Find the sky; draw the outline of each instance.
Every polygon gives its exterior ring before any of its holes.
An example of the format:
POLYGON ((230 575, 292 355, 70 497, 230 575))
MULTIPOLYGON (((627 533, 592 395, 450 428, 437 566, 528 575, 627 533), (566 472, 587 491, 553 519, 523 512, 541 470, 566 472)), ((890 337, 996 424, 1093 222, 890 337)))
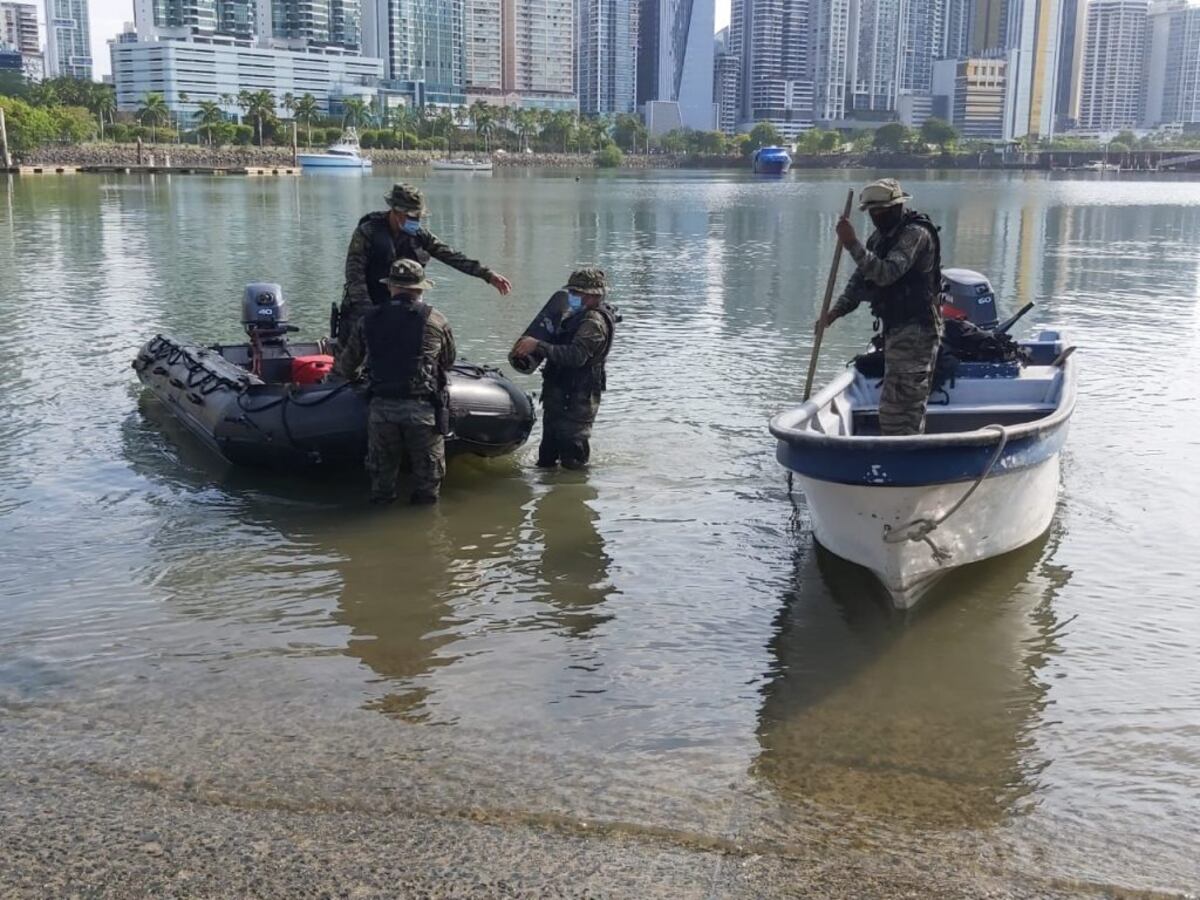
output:
MULTIPOLYGON (((133 21, 133 0, 90 0, 91 32, 91 43, 94 66, 94 74, 97 79, 111 73, 111 63, 107 41, 122 31, 123 23, 133 21)), ((730 12, 730 0, 715 0, 715 17, 716 29, 719 30, 728 24, 730 12)), ((41 15, 44 21, 44 5, 40 3, 41 15)))

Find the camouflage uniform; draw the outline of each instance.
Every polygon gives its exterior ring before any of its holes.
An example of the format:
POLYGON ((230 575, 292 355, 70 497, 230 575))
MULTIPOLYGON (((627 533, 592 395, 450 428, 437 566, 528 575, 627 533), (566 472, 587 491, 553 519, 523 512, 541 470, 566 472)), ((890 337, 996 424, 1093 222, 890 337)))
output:
MULTIPOLYGON (((539 449, 538 466, 552 467, 561 462, 565 468, 579 469, 589 462, 591 430, 606 386, 605 363, 613 339, 615 320, 606 305, 598 309, 584 309, 568 316, 560 330, 561 342, 538 342, 538 353, 544 360, 542 401, 544 414, 542 439, 539 449)), ((592 267, 573 272, 566 290, 603 296, 607 293, 606 278, 602 270, 592 267)))
MULTIPOLYGON (((464 273, 490 282, 494 275, 492 270, 449 246, 421 226, 414 235, 404 231, 392 232, 388 210, 368 214, 359 221, 352 236, 346 257, 344 293, 340 313, 339 333, 344 340, 352 333, 357 319, 369 309, 372 302, 381 302, 387 298, 387 290, 378 282, 386 275, 392 262, 397 259, 411 259, 425 266, 433 257, 464 273)), ((408 215, 421 216, 425 212, 422 193, 414 187, 397 183, 385 198, 391 208, 408 215)))
MULTIPOLYGON (((890 315, 888 303, 897 303, 898 283, 907 276, 914 277, 922 274, 935 279, 941 262, 937 240, 928 227, 911 221, 912 213, 886 234, 877 230, 868 238, 865 248, 857 241, 848 251, 858 266, 831 312, 835 319, 845 315, 864 302, 869 303, 880 319, 884 343, 884 376, 879 406, 880 432, 884 435, 913 435, 923 433, 933 370, 942 332, 942 323, 935 290, 930 292, 928 310, 918 315, 890 315)), ((889 179, 876 184, 893 186, 898 193, 899 185, 889 179)))
MULTIPOLYGON (((400 294, 394 303, 409 312, 425 316, 419 348, 420 383, 410 391, 416 396, 381 396, 385 391, 374 373, 371 378, 372 393, 368 410, 368 444, 367 467, 372 483, 371 498, 373 502, 386 503, 396 499, 398 474, 405 456, 411 461, 413 480, 412 502, 436 502, 445 473, 444 436, 438 427, 433 394, 444 386, 445 373, 453 366, 456 355, 455 341, 449 324, 441 313, 420 303, 419 296, 400 294)), ((378 323, 377 316, 360 316, 335 365, 335 373, 344 377, 354 377, 365 360, 371 362, 369 328, 378 323)), ((398 260, 392 265, 391 283, 419 290, 427 289, 431 284, 423 280, 423 267, 410 260, 398 260)))

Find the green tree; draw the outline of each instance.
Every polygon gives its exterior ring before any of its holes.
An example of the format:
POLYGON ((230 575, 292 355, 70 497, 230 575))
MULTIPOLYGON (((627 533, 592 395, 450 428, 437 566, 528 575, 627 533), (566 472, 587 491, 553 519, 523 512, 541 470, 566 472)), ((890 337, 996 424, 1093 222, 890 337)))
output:
POLYGON ((216 101, 204 100, 199 102, 197 111, 194 115, 199 129, 205 133, 210 147, 212 146, 214 130, 222 123, 224 117, 219 105, 216 101))
POLYGON ((9 152, 14 156, 20 157, 53 139, 53 124, 47 111, 17 98, 0 95, 0 106, 5 112, 9 152))
POLYGON ((608 143, 600 150, 595 155, 594 159, 596 167, 605 168, 614 168, 619 167, 622 163, 624 158, 623 154, 619 148, 615 143, 608 143))
POLYGON ((922 124, 920 131, 921 139, 927 144, 937 145, 943 152, 956 143, 959 137, 957 130, 947 122, 939 118, 931 117, 922 124))
POLYGON ((103 140, 105 134, 104 130, 106 120, 111 124, 114 120, 117 108, 114 90, 105 90, 97 94, 92 111, 96 114, 99 124, 100 138, 103 140))
POLYGON ((261 90, 252 92, 244 90, 238 94, 238 104, 243 110, 246 116, 256 121, 258 141, 259 147, 264 145, 264 124, 275 120, 275 101, 273 96, 268 90, 261 90))
POLYGON ((657 139, 657 143, 659 147, 664 153, 675 154, 680 154, 688 152, 688 138, 685 132, 681 129, 673 129, 657 139))
POLYGON ((142 103, 136 114, 136 118, 142 124, 151 128, 151 143, 156 143, 156 132, 169 117, 169 112, 162 94, 155 92, 148 92, 144 97, 142 103))
POLYGON ((615 142, 621 149, 630 152, 637 153, 640 146, 644 152, 648 145, 646 128, 639 118, 632 114, 622 113, 615 117, 612 134, 615 142))
POLYGON ((312 139, 312 125, 320 119, 320 109, 314 96, 310 93, 304 93, 295 103, 293 114, 296 121, 306 126, 307 134, 307 144, 311 147, 312 139))
POLYGON ((749 155, 762 147, 778 145, 782 143, 782 137, 774 125, 766 121, 760 121, 750 130, 748 141, 743 149, 744 155, 749 155))
POLYGON ((886 152, 898 152, 911 142, 911 131, 899 122, 892 122, 881 127, 874 133, 873 144, 875 149, 886 152))
POLYGON ((369 121, 368 102, 359 97, 348 97, 343 102, 343 117, 342 122, 343 126, 359 128, 369 121))
POLYGON ((51 122, 54 138, 71 143, 81 143, 95 136, 97 124, 89 110, 79 106, 55 106, 46 110, 51 122))

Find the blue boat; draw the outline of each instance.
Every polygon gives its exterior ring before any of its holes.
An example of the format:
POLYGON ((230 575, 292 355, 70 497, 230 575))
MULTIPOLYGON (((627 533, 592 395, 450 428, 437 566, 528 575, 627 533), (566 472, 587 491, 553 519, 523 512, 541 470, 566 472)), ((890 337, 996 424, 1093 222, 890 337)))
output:
POLYGON ((785 148, 774 146, 760 148, 753 153, 753 165, 755 174, 780 175, 787 173, 790 168, 792 160, 789 153, 785 148))

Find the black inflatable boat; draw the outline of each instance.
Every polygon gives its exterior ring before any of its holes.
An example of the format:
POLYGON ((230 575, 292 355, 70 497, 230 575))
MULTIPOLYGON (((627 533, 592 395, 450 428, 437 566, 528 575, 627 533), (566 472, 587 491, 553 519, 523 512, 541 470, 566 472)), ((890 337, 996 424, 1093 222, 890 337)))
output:
MULTIPOLYGON (((367 398, 362 384, 327 377, 332 342, 294 343, 287 340, 286 308, 278 285, 248 285, 242 315, 251 342, 243 344, 199 346, 159 334, 144 345, 132 364, 141 382, 207 445, 233 464, 270 466, 361 465, 366 453, 367 398)), ((512 453, 526 441, 536 418, 532 399, 498 370, 458 362, 448 377, 452 427, 446 451, 491 457, 512 453)))

